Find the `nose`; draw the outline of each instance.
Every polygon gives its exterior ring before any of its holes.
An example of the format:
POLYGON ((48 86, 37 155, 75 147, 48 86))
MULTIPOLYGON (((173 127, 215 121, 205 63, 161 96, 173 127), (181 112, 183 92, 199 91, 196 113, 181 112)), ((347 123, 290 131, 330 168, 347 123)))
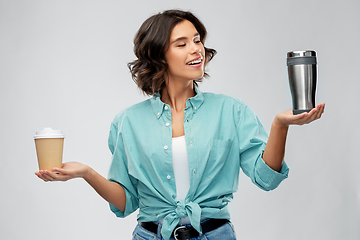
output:
POLYGON ((200 54, 201 52, 201 46, 200 46, 197 44, 193 43, 192 52, 192 54, 200 54))

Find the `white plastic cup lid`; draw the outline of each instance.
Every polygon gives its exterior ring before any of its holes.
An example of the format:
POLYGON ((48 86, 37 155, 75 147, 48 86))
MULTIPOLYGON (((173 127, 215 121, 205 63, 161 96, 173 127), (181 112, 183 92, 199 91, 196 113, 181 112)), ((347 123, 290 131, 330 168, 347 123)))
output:
POLYGON ((49 138, 63 138, 65 137, 62 131, 60 130, 52 130, 54 129, 47 127, 49 128, 44 128, 43 130, 36 132, 36 136, 35 134, 34 139, 49 138))

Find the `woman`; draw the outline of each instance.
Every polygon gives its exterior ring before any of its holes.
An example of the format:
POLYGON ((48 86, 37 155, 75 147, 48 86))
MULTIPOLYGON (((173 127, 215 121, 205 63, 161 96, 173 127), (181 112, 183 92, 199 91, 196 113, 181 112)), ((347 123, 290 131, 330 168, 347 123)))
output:
POLYGON ((320 118, 326 105, 320 104, 308 113, 293 115, 291 110, 277 114, 272 124, 269 137, 253 112, 241 101, 227 96, 209 93, 202 93, 198 88, 196 83, 206 76, 205 67, 215 54, 215 50, 204 47, 207 32, 202 23, 191 13, 178 10, 170 10, 153 16, 146 20, 140 28, 134 40, 136 60, 129 65, 134 80, 143 91, 153 97, 119 113, 112 122, 109 137, 109 147, 113 156, 108 181, 88 166, 78 163, 65 163, 61 169, 53 168, 57 173, 46 171, 40 171, 35 174, 45 181, 64 181, 78 177, 84 178, 110 205, 111 210, 119 217, 125 217, 139 208, 138 223, 133 235, 135 239, 235 239, 233 228, 230 222, 228 204, 237 188, 240 167, 248 175, 255 184, 265 190, 271 190, 277 187, 283 179, 287 178, 288 168, 283 160, 288 126, 294 124, 300 125, 309 123, 320 118))

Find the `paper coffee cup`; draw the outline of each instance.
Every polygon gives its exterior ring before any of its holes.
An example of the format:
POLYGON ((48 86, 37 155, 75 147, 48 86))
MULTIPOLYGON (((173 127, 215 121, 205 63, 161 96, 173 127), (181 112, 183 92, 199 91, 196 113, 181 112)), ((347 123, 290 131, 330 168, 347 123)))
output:
POLYGON ((61 168, 62 166, 63 147, 64 141, 64 135, 61 130, 54 130, 50 128, 44 128, 43 130, 36 132, 36 135, 34 137, 39 166, 39 170, 48 170, 52 171, 53 167, 61 168))

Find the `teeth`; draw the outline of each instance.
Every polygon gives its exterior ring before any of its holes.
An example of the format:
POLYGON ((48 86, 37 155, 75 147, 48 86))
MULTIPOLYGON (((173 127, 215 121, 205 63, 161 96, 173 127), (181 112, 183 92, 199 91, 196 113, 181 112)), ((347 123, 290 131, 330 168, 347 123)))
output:
POLYGON ((188 65, 199 64, 202 60, 200 57, 199 59, 189 62, 188 65))

